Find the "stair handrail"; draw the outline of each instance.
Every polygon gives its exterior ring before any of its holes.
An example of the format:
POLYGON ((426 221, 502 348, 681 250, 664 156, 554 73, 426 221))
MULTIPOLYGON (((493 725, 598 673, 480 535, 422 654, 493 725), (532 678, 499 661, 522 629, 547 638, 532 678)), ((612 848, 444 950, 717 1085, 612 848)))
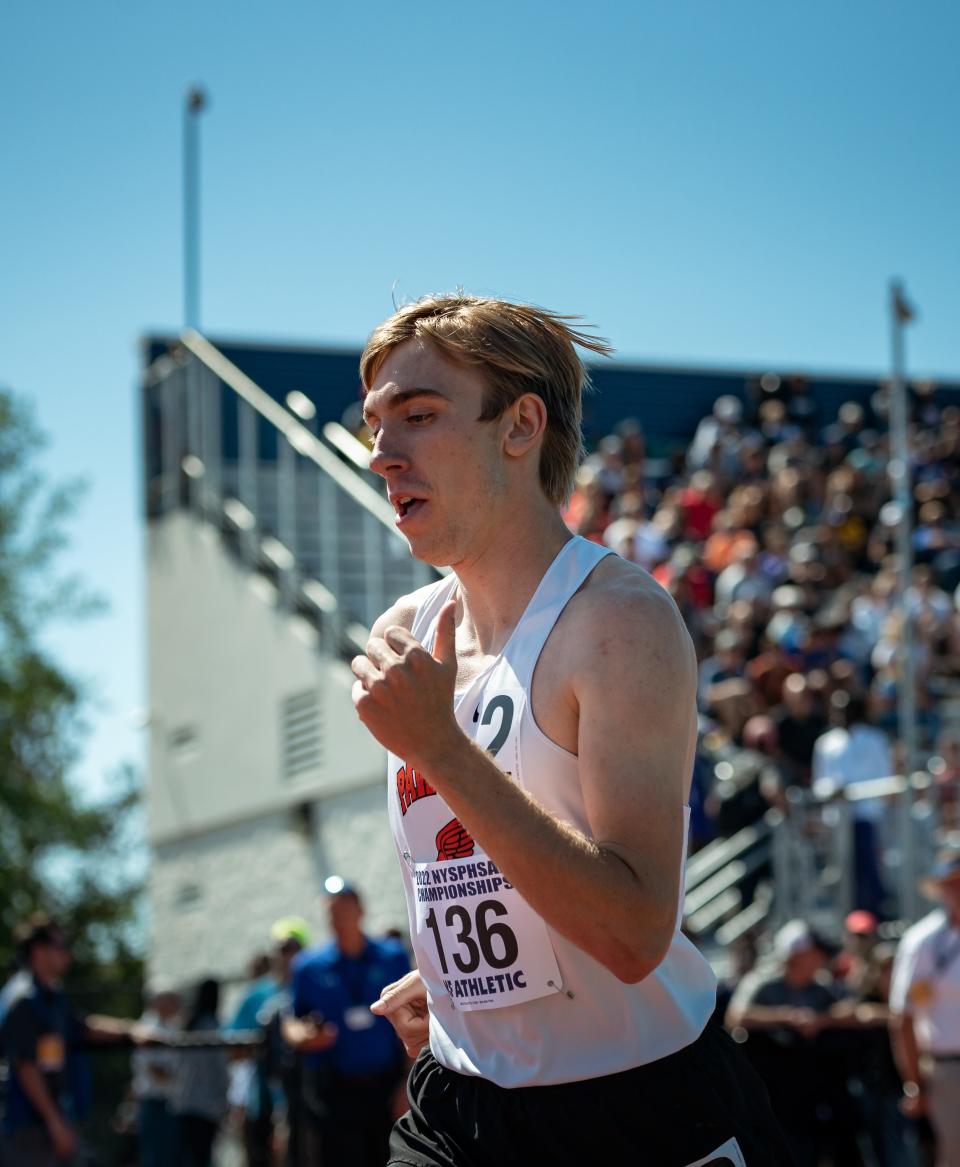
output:
POLYGON ((283 435, 297 452, 310 459, 360 505, 366 509, 397 538, 403 539, 395 525, 396 515, 390 503, 356 472, 346 465, 314 434, 293 415, 271 397, 196 330, 185 330, 179 343, 283 435))
POLYGON ((369 466, 371 453, 370 449, 348 429, 340 423, 335 421, 329 421, 322 426, 322 433, 327 442, 345 456, 361 471, 371 473, 369 466))

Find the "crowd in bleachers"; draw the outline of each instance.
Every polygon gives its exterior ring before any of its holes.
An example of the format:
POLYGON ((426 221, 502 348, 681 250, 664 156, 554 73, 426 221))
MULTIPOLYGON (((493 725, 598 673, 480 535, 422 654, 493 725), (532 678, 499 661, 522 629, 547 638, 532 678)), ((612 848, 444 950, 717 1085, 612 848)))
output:
MULTIPOLYGON (((768 375, 747 386, 743 398, 723 395, 700 423, 690 445, 668 457, 649 458, 643 431, 637 420, 625 420, 584 460, 565 516, 571 530, 607 545, 649 570, 676 600, 695 644, 700 664, 701 761, 694 796, 694 848, 718 834, 727 835, 779 802, 790 787, 807 788, 817 773, 816 745, 831 726, 856 720, 886 736, 887 754, 874 740, 875 765, 899 773, 903 762, 897 750, 897 646, 902 613, 896 602, 896 505, 890 501, 887 389, 877 391, 867 406, 851 400, 825 420, 804 381, 768 375), (717 781, 715 762, 730 759, 717 781)), ((919 744, 950 822, 960 766, 960 726, 950 719, 950 699, 956 697, 960 666, 960 406, 941 407, 931 386, 911 392, 910 458, 914 500, 913 569, 906 603, 912 618, 919 744)))

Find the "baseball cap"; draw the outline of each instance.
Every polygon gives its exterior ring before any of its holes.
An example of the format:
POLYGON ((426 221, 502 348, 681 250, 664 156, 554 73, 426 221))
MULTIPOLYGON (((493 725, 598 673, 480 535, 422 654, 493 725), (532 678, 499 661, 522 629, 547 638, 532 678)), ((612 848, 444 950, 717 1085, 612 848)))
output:
POLYGON ((309 947, 309 928, 307 924, 302 918, 293 916, 279 918, 271 927, 270 932, 271 940, 278 945, 290 940, 295 940, 303 948, 309 947))
POLYGON ((845 920, 845 929, 849 932, 856 935, 872 935, 876 933, 878 925, 878 920, 875 914, 863 909, 858 909, 849 913, 845 920))
POLYGON ((780 961, 785 961, 794 956, 820 947, 819 942, 809 925, 801 919, 795 919, 789 921, 780 927, 773 937, 773 953, 780 961))

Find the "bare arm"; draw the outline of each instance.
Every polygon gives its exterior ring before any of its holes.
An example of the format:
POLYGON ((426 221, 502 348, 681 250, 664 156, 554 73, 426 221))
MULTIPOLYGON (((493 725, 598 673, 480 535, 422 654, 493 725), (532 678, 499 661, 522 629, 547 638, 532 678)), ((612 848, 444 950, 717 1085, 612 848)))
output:
POLYGON ((65 1158, 72 1154, 76 1145, 75 1135, 64 1118, 51 1095, 43 1076, 34 1061, 15 1060, 13 1067, 18 1083, 31 1104, 43 1120, 58 1155, 65 1158))
POLYGON ((890 1030, 892 1049, 896 1064, 904 1083, 904 1091, 908 1098, 912 1097, 917 1099, 923 1088, 923 1080, 920 1063, 920 1055, 912 1015, 908 1013, 894 1013, 890 1020, 890 1030))
POLYGON ((749 1031, 758 1031, 787 1028, 792 1029, 805 1037, 815 1037, 826 1025, 828 1017, 808 1008, 754 1004, 738 1006, 734 1000, 728 1009, 724 1021, 725 1027, 729 1030, 740 1027, 749 1031))
POLYGON ((328 1022, 319 1023, 312 1017, 299 1018, 292 1016, 284 1016, 281 1022, 281 1034, 287 1044, 299 1052, 322 1052, 332 1047, 337 1042, 338 1034, 336 1026, 328 1022))
POLYGON ((460 821, 544 920, 627 982, 640 981, 662 961, 673 932, 678 900, 684 800, 694 749, 696 669, 693 651, 677 609, 666 595, 650 584, 619 583, 599 589, 576 623, 566 652, 572 663, 571 693, 579 715, 578 754, 589 835, 555 818, 507 776, 461 731, 452 714, 456 674, 454 605, 449 603, 440 616, 433 657, 405 629, 387 626, 355 663, 354 700, 360 717, 381 743, 422 771, 460 821))
POLYGON ((102 1015, 88 1015, 84 1020, 84 1035, 89 1041, 99 1044, 110 1044, 133 1040, 144 1032, 143 1027, 133 1020, 115 1018, 102 1015))

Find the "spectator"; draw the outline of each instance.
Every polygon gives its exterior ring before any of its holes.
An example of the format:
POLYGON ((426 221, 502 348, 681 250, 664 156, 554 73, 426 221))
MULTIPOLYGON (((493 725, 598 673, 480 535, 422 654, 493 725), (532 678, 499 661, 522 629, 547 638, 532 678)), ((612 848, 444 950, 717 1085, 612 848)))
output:
MULTIPOLYGON (((883 732, 867 724, 865 704, 861 698, 839 691, 831 697, 831 707, 836 725, 815 742, 813 761, 813 781, 827 780, 840 790, 852 784, 892 776, 895 768, 889 741, 883 732)), ((887 894, 881 877, 880 830, 885 811, 884 799, 858 798, 853 804, 855 896, 855 906, 881 916, 885 913, 887 894)))
POLYGON ((756 553, 756 537, 752 532, 740 525, 741 516, 730 507, 716 513, 713 520, 712 531, 704 546, 703 559, 705 564, 711 572, 718 575, 735 562, 738 556, 744 553, 756 553))
POLYGON ((801 672, 788 675, 783 684, 781 705, 772 712, 777 725, 780 750, 792 771, 793 783, 802 786, 809 786, 814 747, 826 728, 826 723, 817 706, 808 680, 801 672))
POLYGON ((895 960, 890 993, 891 1025, 894 1052, 903 1082, 904 1109, 913 1117, 929 1115, 938 1143, 938 1162, 951 1166, 960 1162, 960 846, 943 848, 928 879, 922 885, 924 891, 942 905, 904 932, 895 960))
POLYGON ((732 678, 743 678, 746 660, 742 644, 736 634, 728 629, 723 629, 718 634, 714 642, 714 653, 700 664, 698 679, 698 705, 702 713, 711 713, 711 690, 714 685, 732 678))
MULTIPOLYGON (((137 1124, 140 1152, 140 1167, 171 1167, 177 1156, 177 1120, 170 1107, 175 1079, 177 1054, 173 1049, 161 1045, 149 1046, 136 1050, 132 1059, 133 1084, 132 1088, 137 1107, 137 1124)), ((168 987, 155 987, 150 996, 149 1005, 140 1019, 146 1036, 162 1040, 180 1031, 182 1003, 179 993, 168 987)))
POLYGON ((363 905, 359 893, 347 885, 329 898, 328 908, 333 942, 298 956, 291 973, 294 1017, 286 1021, 283 1033, 292 1046, 309 1054, 305 1069, 308 1103, 313 1114, 324 1167, 383 1167, 387 1158, 387 1141, 392 1123, 392 1100, 402 1077, 405 1063, 403 1051, 388 1020, 373 1015, 369 1008, 386 984, 402 977, 410 967, 405 949, 397 942, 371 939, 362 931, 363 905))
POLYGON ((960 830, 960 728, 950 728, 941 731, 935 744, 933 755, 928 763, 929 769, 934 779, 942 829, 947 832, 960 830))
POLYGON ((583 464, 595 473, 600 489, 609 501, 622 491, 624 483, 623 443, 617 435, 608 435, 599 442, 596 453, 589 455, 583 464))
MULTIPOLYGON (((258 1050, 252 1092, 246 1108, 248 1121, 247 1142, 248 1163, 256 1163, 264 1148, 285 1147, 285 1162, 296 1167, 304 1161, 302 1150, 302 1130, 304 1122, 301 1058, 282 1037, 283 1020, 292 1013, 291 972, 293 961, 309 944, 308 926, 300 917, 284 917, 272 925, 274 993, 260 1005, 255 1024, 262 1030, 263 1040, 258 1050)), ((273 1163, 272 1156, 263 1162, 273 1163)))
POLYGON ((635 418, 627 418, 620 422, 616 428, 616 433, 622 442, 621 455, 624 468, 636 470, 637 481, 642 481, 646 455, 646 444, 644 432, 641 423, 635 418))
POLYGON ((578 469, 574 490, 564 514, 564 519, 568 527, 575 533, 599 542, 610 519, 609 509, 610 498, 603 490, 597 473, 586 464, 578 469))
POLYGON ((859 1114, 860 1140, 865 1156, 879 1167, 915 1167, 919 1151, 917 1130, 901 1109, 902 1084, 893 1055, 888 1027, 890 1016, 889 1002, 890 982, 895 953, 895 945, 876 941, 875 930, 872 934, 864 930, 871 926, 868 913, 853 912, 847 921, 847 933, 860 941, 858 956, 847 980, 850 996, 834 1013, 834 1024, 841 1024, 845 1016, 849 1026, 844 1035, 846 1047, 849 1086, 859 1114))
POLYGON ((723 507, 723 495, 717 490, 715 476, 705 469, 694 473, 688 486, 680 490, 677 501, 682 517, 684 539, 700 541, 705 540, 710 533, 714 517, 723 507))
POLYGON ((916 627, 932 642, 943 639, 948 633, 950 620, 953 612, 953 605, 949 595, 935 585, 931 569, 924 565, 919 565, 913 570, 912 583, 906 594, 906 605, 916 627))
POLYGON ((844 921, 843 947, 833 963, 833 972, 836 978, 853 991, 858 990, 862 982, 873 951, 878 942, 878 931, 879 921, 873 913, 862 909, 856 909, 848 913, 844 921))
POLYGON ((748 538, 743 539, 737 547, 728 566, 722 570, 715 583, 715 604, 718 614, 722 616, 731 603, 739 599, 759 600, 767 604, 774 589, 773 583, 763 570, 756 539, 752 535, 748 538))
POLYGON ((738 398, 731 395, 723 395, 714 402, 712 414, 700 421, 687 453, 687 465, 693 471, 705 469, 714 471, 722 476, 732 478, 737 472, 737 449, 741 440, 740 425, 742 417, 742 405, 738 398))
POLYGON ((798 1167, 817 1167, 819 1153, 831 1142, 831 1122, 843 1087, 817 1039, 829 1023, 830 1013, 841 996, 826 970, 826 947, 804 921, 794 919, 781 927, 773 939, 773 962, 758 966, 735 990, 726 1014, 726 1025, 737 1036, 738 1029, 750 1037, 745 1048, 769 1088, 773 1109, 794 1151, 798 1167))
POLYGON ((650 570, 666 557, 669 547, 666 537, 658 526, 645 518, 645 506, 642 494, 637 491, 630 491, 620 496, 613 508, 616 517, 603 532, 603 542, 624 557, 650 570))
POLYGON ((192 1004, 184 1027, 184 1036, 192 1038, 196 1044, 186 1043, 178 1050, 171 1106, 178 1119, 181 1167, 211 1167, 214 1141, 227 1111, 228 1072, 226 1050, 221 1046, 203 1044, 207 1042, 216 1043, 220 1038, 218 1015, 220 988, 218 980, 208 978, 201 981, 194 991, 192 1004))
MULTIPOLYGON (((272 1127, 269 1108, 261 1104, 256 1078, 256 1059, 252 1056, 242 1056, 232 1060, 229 1069, 228 1101, 238 1117, 243 1130, 244 1145, 248 1167, 270 1167, 272 1127)), ((258 1016, 265 1003, 277 992, 278 985, 271 973, 271 958, 265 953, 258 953, 251 961, 249 970, 250 984, 238 1003, 233 1016, 224 1029, 230 1033, 250 1032, 259 1028, 258 1016)))
POLYGON ((72 1163, 79 1148, 78 1126, 85 1116, 86 1092, 80 1049, 85 1042, 122 1042, 140 1035, 134 1022, 100 1016, 81 1016, 73 1009, 61 985, 70 964, 70 945, 60 926, 46 914, 36 913, 18 929, 15 936, 22 968, 0 992, 0 1037, 10 1068, 0 1156, 3 1167, 51 1167, 72 1163))

